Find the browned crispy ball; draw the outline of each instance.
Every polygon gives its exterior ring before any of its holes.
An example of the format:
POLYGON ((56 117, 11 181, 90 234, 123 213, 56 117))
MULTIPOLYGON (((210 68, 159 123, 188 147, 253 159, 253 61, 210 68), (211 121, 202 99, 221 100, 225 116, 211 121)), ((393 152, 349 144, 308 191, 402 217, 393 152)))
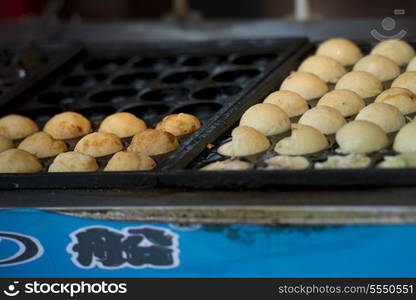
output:
POLYGON ((147 155, 141 153, 135 152, 122 151, 115 153, 109 161, 107 165, 103 171, 141 171, 152 170, 156 166, 156 162, 152 158, 147 155))
POLYGON ((172 114, 167 116, 157 125, 156 129, 167 131, 176 136, 180 136, 188 134, 193 132, 197 130, 202 126, 198 118, 190 114, 182 113, 177 114, 172 114))
POLYGON ((130 145, 127 151, 138 152, 149 155, 158 155, 170 152, 176 149, 179 145, 177 138, 172 134, 168 132, 162 130, 154 129, 148 129, 139 133, 134 136, 130 145))
POLYGON ((19 139, 24 138, 40 130, 37 125, 34 121, 29 118, 20 115, 12 114, 0 118, 0 135, 1 135, 10 139, 19 139))
POLYGON ((121 138, 128 137, 140 132, 146 129, 147 127, 144 121, 138 118, 132 114, 127 112, 123 112, 119 113, 113 114, 105 118, 102 122, 99 128, 99 132, 105 132, 112 133, 116 135, 121 138))
POLYGON ((100 157, 115 153, 121 150, 123 146, 119 138, 114 134, 102 132, 95 132, 87 135, 80 140, 76 145, 74 151, 83 153, 89 155, 93 157, 100 157))
POLYGON ((69 139, 79 137, 87 134, 91 132, 91 125, 88 119, 78 113, 74 112, 65 112, 56 115, 49 120, 45 125, 43 129, 46 132, 56 139, 69 139))
POLYGON ((12 148, 0 153, 0 173, 37 173, 42 170, 42 166, 39 160, 33 155, 23 150, 12 148))
POLYGON ((43 132, 38 132, 26 138, 19 144, 18 148, 26 151, 34 155, 39 158, 53 157, 60 153, 67 151, 67 146, 65 142, 60 140, 55 139, 47 133, 43 132))

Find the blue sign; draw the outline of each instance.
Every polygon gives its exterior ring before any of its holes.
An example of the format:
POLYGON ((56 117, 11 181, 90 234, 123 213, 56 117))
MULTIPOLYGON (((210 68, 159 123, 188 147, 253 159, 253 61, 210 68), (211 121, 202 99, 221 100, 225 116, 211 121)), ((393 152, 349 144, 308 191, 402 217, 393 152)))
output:
POLYGON ((0 210, 0 277, 399 277, 416 276, 416 263, 414 258, 416 253, 416 225, 338 226, 265 226, 243 225, 191 225, 105 221, 72 217, 39 210, 0 210))

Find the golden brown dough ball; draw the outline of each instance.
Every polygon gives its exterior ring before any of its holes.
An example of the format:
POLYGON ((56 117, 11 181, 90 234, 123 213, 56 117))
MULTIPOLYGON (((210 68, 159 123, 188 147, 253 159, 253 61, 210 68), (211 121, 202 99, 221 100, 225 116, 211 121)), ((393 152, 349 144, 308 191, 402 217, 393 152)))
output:
POLYGON ((152 156, 164 154, 172 151, 176 149, 179 145, 177 138, 172 134, 168 132, 162 130, 154 129, 147 129, 139 133, 134 136, 130 145, 128 148, 128 151, 138 152, 152 156))
POLYGON ((353 71, 365 71, 373 75, 383 82, 396 78, 400 73, 400 68, 395 62, 388 58, 382 55, 372 54, 373 55, 368 55, 359 60, 354 66, 353 71))
POLYGON ((91 125, 88 119, 78 113, 74 112, 65 112, 56 115, 49 120, 42 129, 56 139, 70 139, 82 136, 87 134, 91 132, 91 125))
POLYGON ((381 81, 371 74, 367 72, 363 71, 353 71, 344 75, 338 82, 335 87, 335 89, 345 89, 353 91, 359 95, 364 98, 372 97, 377 95, 381 93, 383 89, 381 81))
POLYGON ((399 109, 402 114, 408 114, 416 112, 416 99, 414 94, 410 90, 403 88, 394 87, 384 91, 376 98, 375 103, 386 103, 394 106, 399 109))
POLYGON ((147 127, 144 121, 130 113, 126 112, 122 112, 120 113, 116 113, 109 116, 104 119, 100 125, 99 130, 101 132, 113 133, 114 134, 121 138, 128 137, 140 132, 146 129, 147 127))
POLYGON ((36 157, 29 153, 23 150, 12 148, 14 149, 9 149, 0 153, 0 173, 36 173, 41 172, 42 166, 40 162, 36 157))
POLYGON ((298 93, 300 95, 306 100, 310 100, 321 97, 323 95, 329 90, 325 82, 320 78, 314 74, 306 72, 294 72, 285 79, 280 86, 280 90, 287 90, 298 93))
POLYGON ((253 128, 246 126, 240 126, 235 128, 232 132, 232 152, 233 156, 242 157, 252 155, 266 151, 270 146, 270 142, 267 137, 260 132, 253 128))
POLYGON ((40 130, 37 125, 34 121, 29 118, 19 115, 14 114, 10 114, 0 118, 0 135, 10 139, 19 139, 24 138, 40 130))
POLYGON ((336 140, 340 148, 343 153, 367 153, 377 151, 387 146, 389 142, 388 138, 386 134, 383 129, 374 123, 368 121, 362 120, 356 120, 346 124, 337 132, 336 136, 336 140))
POLYGON ((372 103, 361 110, 357 116, 355 120, 366 120, 374 123, 379 126, 387 133, 398 131, 402 127, 403 127, 406 121, 403 115, 397 108, 391 105, 384 103, 372 103))
POLYGON ((316 54, 318 55, 327 56, 339 62, 344 66, 349 66, 354 64, 363 56, 361 51, 356 44, 346 39, 342 38, 332 38, 320 44, 317 50, 316 54))
POLYGON ((291 91, 280 90, 272 93, 266 97, 263 103, 273 104, 279 107, 288 114, 289 117, 293 117, 298 116, 302 114, 309 109, 308 105, 306 101, 303 97, 296 93, 291 91))
POLYGON ((44 132, 38 132, 26 138, 19 144, 18 148, 26 151, 34 155, 39 158, 43 158, 55 156, 60 153, 66 152, 68 147, 63 141, 55 139, 48 134, 44 132))
POLYGON ((290 130, 290 121, 288 115, 281 109, 277 106, 272 104, 263 103, 257 104, 251 107, 245 112, 241 118, 239 126, 248 126, 253 128, 267 136, 275 135, 290 130))
POLYGON ((412 93, 416 93, 416 71, 410 71, 402 74, 393 81, 391 87, 396 87, 405 88, 409 89, 412 93))
POLYGON ((336 133, 338 129, 342 127, 346 122, 343 116, 338 110, 331 107, 327 106, 320 105, 313 108, 304 113, 300 119, 298 124, 308 125, 313 127, 317 129, 324 134, 332 134, 336 133))
POLYGON ((337 61, 327 56, 314 55, 309 57, 300 64, 298 71, 302 72, 306 72, 313 73, 326 82, 335 83, 347 72, 343 65, 337 61))
POLYGON ((172 114, 164 117, 162 121, 158 123, 156 129, 164 130, 176 136, 180 136, 184 135, 189 134, 197 130, 202 126, 198 118, 191 114, 183 113, 178 114, 172 114))
POLYGON ((412 46, 406 42, 402 40, 394 39, 382 41, 372 49, 371 54, 377 54, 385 56, 389 58, 393 61, 400 66, 405 65, 415 56, 415 52, 412 46))
POLYGON ((95 132, 89 134, 85 136, 80 140, 78 142, 75 147, 74 151, 82 153, 89 155, 93 157, 100 157, 108 155, 120 151, 123 147, 122 143, 119 138, 119 137, 114 134, 110 133, 102 132, 95 132))
POLYGON ((48 172, 93 172, 98 171, 99 167, 95 159, 89 155, 78 152, 66 152, 58 155, 50 166, 48 172))
POLYGON ((121 151, 114 154, 105 167, 104 171, 141 171, 152 170, 156 166, 156 162, 152 158, 147 155, 141 153, 135 152, 121 151))
POLYGON ((358 113, 361 109, 365 107, 365 103, 361 96, 354 92, 349 90, 340 89, 336 90, 333 90, 329 92, 322 97, 317 104, 318 107, 322 105, 331 107, 336 109, 341 112, 342 116, 346 117, 354 115, 358 113))
POLYGON ((14 147, 14 145, 12 141, 10 139, 0 135, 0 153, 8 149, 10 149, 14 147))
POLYGON ((400 153, 416 152, 416 122, 412 121, 401 128, 401 129, 396 136, 394 141, 393 148, 396 151, 400 153))

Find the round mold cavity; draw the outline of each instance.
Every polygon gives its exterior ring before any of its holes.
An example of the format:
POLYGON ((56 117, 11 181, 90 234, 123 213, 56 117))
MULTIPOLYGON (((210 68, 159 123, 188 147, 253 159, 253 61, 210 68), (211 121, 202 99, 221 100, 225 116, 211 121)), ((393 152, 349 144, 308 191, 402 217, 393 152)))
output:
POLYGON ((223 82, 230 82, 243 83, 255 77, 260 74, 260 71, 256 69, 243 69, 241 70, 233 70, 222 72, 214 76, 213 79, 214 81, 223 82))
POLYGON ((182 64, 186 66, 202 67, 215 65, 221 63, 227 58, 223 56, 194 56, 186 59, 182 64))
POLYGON ((76 110, 76 112, 80 113, 81 114, 91 121, 100 121, 104 119, 106 117, 116 112, 116 108, 115 108, 111 106, 98 106, 94 107, 95 106, 76 110))
POLYGON ((222 105, 218 103, 209 102, 207 103, 196 103, 184 105, 179 107, 175 109, 173 113, 186 113, 194 115, 200 119, 202 120, 206 120, 213 116, 214 114, 222 108, 222 105))
POLYGON ((185 84, 190 84, 195 83, 207 77, 208 73, 204 71, 188 71, 184 72, 179 72, 171 74, 165 77, 162 81, 166 83, 185 84))
POLYGON ((236 58, 233 61, 234 64, 247 65, 265 65, 269 63, 277 57, 277 55, 273 53, 265 53, 261 54, 255 54, 243 55, 236 58))
POLYGON ((45 123, 55 115, 63 112, 64 110, 61 109, 57 107, 53 107, 53 108, 48 107, 46 108, 40 108, 32 109, 21 111, 18 112, 18 114, 29 117, 30 118, 39 124, 43 124, 45 123))
POLYGON ((166 105, 162 104, 144 104, 146 105, 141 105, 131 106, 122 110, 123 112, 127 112, 131 113, 140 118, 144 120, 148 120, 163 116, 170 110, 170 107, 166 105))
POLYGON ((141 72, 139 73, 127 74, 116 77, 112 82, 113 84, 120 85, 132 85, 136 87, 143 87, 147 82, 156 78, 158 77, 157 73, 151 72, 141 72))
POLYGON ((169 66, 174 64, 175 63, 177 59, 174 57, 157 57, 155 58, 144 58, 134 64, 133 66, 137 68, 147 68, 158 69, 162 69, 169 66))
POLYGON ((188 98, 189 90, 185 88, 179 87, 170 87, 168 88, 159 89, 155 90, 152 90, 143 94, 141 97, 143 100, 152 101, 173 101, 177 100, 186 99, 188 98))
POLYGON ((206 100, 226 100, 230 97, 240 92, 241 91, 241 87, 233 85, 228 86, 210 87, 202 89, 194 93, 193 96, 194 98, 206 100))
POLYGON ((119 103, 125 101, 125 100, 134 96, 138 93, 136 89, 120 89, 118 90, 112 90, 102 91, 92 95, 89 99, 93 102, 104 103, 119 103))
POLYGON ((108 77, 104 74, 91 74, 87 75, 76 75, 65 78, 61 83, 63 86, 76 87, 80 86, 85 87, 91 87, 106 79, 108 77))
POLYGON ((85 92, 77 91, 61 91, 57 92, 49 92, 39 95, 38 100, 39 102, 47 104, 61 105, 66 106, 73 104, 85 96, 85 92))
POLYGON ((83 65, 86 70, 100 70, 109 71, 109 72, 117 70, 120 66, 124 65, 127 61, 127 59, 121 58, 109 59, 111 58, 102 58, 98 59, 92 59, 87 62, 83 65))

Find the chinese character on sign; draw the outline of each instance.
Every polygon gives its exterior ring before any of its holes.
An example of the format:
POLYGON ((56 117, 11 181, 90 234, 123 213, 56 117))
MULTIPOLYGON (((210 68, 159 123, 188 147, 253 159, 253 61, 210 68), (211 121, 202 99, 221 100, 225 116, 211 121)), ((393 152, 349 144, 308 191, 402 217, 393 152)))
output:
POLYGON ((71 234, 72 243, 67 248, 68 252, 72 254, 72 261, 78 266, 82 268, 91 268, 97 266, 101 268, 119 268, 124 267, 143 268, 147 267, 154 268, 173 268, 179 266, 178 236, 170 230, 161 227, 145 226, 124 228, 121 232, 108 227, 94 226, 79 229, 71 234))

